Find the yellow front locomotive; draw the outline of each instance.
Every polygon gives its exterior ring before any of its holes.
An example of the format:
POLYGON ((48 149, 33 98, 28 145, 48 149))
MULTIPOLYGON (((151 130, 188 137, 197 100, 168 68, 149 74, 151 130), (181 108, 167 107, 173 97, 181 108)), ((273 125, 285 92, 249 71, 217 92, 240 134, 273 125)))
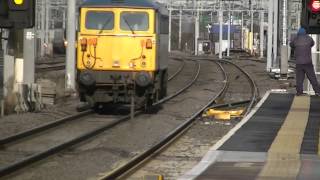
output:
POLYGON ((92 105, 105 102, 126 103, 130 102, 131 95, 143 98, 146 105, 149 106, 154 102, 164 97, 167 91, 168 67, 168 13, 163 7, 156 3, 148 0, 87 0, 80 6, 80 26, 78 34, 77 55, 77 67, 78 73, 77 78, 79 93, 82 102, 86 102, 92 105))

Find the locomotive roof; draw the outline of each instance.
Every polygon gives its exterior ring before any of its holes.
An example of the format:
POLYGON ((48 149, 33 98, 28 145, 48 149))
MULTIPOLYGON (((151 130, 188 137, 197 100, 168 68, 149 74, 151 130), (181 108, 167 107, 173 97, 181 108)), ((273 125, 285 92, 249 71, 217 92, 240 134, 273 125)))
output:
POLYGON ((152 0, 86 0, 80 5, 80 9, 82 7, 125 7, 144 8, 149 8, 157 10, 160 14, 167 16, 169 14, 167 9, 162 5, 152 0))
POLYGON ((85 0, 81 6, 82 7, 114 7, 137 7, 146 8, 159 9, 160 7, 161 6, 157 3, 151 0, 85 0))

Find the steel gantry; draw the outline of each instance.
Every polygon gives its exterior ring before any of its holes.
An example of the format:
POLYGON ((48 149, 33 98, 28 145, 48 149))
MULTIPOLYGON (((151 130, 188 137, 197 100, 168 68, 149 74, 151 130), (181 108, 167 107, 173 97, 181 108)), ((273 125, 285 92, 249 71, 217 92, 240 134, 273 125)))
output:
MULTIPOLYGON (((224 24, 228 26, 227 35, 228 38, 224 41, 227 41, 227 56, 229 56, 231 44, 230 33, 231 24, 234 25, 241 25, 241 32, 243 32, 243 27, 250 23, 250 28, 251 44, 248 42, 247 46, 253 47, 253 30, 254 24, 259 23, 261 19, 255 18, 254 14, 260 13, 261 17, 263 15, 268 11, 262 7, 267 7, 265 1, 251 1, 229 0, 221 1, 217 0, 197 1, 181 1, 159 1, 166 4, 169 10, 170 20, 179 20, 179 31, 178 33, 179 39, 177 48, 181 50, 182 36, 181 30, 182 26, 182 21, 188 17, 188 19, 193 19, 194 27, 194 39, 193 44, 194 48, 194 53, 198 55, 198 39, 205 37, 198 35, 202 33, 203 28, 199 27, 201 23, 201 19, 208 17, 210 17, 211 21, 210 23, 214 23, 219 24, 219 31, 222 32, 223 31, 222 27, 224 24), (213 18, 215 14, 219 18, 213 18), (241 18, 242 16, 241 20, 236 20, 241 18), (244 23, 245 20, 248 23, 244 23)), ((171 39, 173 31, 171 24, 169 27, 170 46, 169 50, 172 50, 171 39)), ((223 38, 223 33, 220 33, 219 38, 219 44, 222 44, 223 38)), ((219 57, 222 58, 222 46, 219 45, 219 57)), ((264 23, 260 23, 262 28, 264 28, 264 23)), ((241 47, 243 47, 243 41, 242 39, 241 47)), ((243 36, 240 37, 243 39, 243 36)))
MULTIPOLYGON (((204 31, 202 19, 210 19, 210 22, 219 26, 220 32, 224 30, 224 25, 228 26, 227 34, 227 38, 223 37, 223 33, 219 33, 218 43, 222 45, 222 41, 227 41, 227 51, 226 55, 229 56, 231 44, 230 33, 230 25, 237 25, 241 27, 241 49, 248 48, 250 53, 259 54, 260 58, 266 58, 267 62, 266 70, 269 72, 276 68, 281 68, 281 73, 287 73, 287 62, 290 57, 290 49, 288 45, 292 33, 298 29, 300 22, 301 0, 213 0, 157 0, 161 3, 164 3, 169 9, 171 22, 178 21, 178 31, 170 27, 170 42, 179 42, 175 47, 172 43, 170 50, 172 50, 176 47, 181 50, 183 47, 183 40, 181 30, 183 22, 191 19, 194 26, 193 34, 194 38, 193 43, 194 54, 198 54, 198 44, 197 42, 199 38, 206 38, 202 35, 204 31), (178 36, 179 41, 171 41, 174 36, 178 36)), ((222 46, 219 46, 219 57, 222 58, 222 46)))

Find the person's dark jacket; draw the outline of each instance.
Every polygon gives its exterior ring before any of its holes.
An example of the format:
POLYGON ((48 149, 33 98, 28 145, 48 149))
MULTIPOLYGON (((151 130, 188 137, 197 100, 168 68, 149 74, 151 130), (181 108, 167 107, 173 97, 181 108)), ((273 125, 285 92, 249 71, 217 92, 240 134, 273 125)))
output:
POLYGON ((308 35, 304 33, 300 34, 299 33, 290 44, 291 48, 295 49, 294 50, 296 60, 296 64, 312 64, 312 60, 311 51, 312 46, 314 46, 314 40, 308 35))

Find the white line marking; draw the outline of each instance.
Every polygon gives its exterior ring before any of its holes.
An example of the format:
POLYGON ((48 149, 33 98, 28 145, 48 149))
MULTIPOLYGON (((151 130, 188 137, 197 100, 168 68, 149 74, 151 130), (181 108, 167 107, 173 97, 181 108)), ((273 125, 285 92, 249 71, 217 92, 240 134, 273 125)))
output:
POLYGON ((240 122, 233 128, 221 139, 212 147, 210 149, 207 153, 197 165, 192 169, 188 172, 182 176, 177 179, 180 180, 192 180, 199 176, 203 172, 212 164, 214 163, 222 152, 221 151, 217 151, 231 136, 235 134, 235 132, 241 128, 257 111, 263 104, 272 92, 273 93, 285 93, 284 91, 274 90, 269 90, 260 101, 244 119, 240 122))

